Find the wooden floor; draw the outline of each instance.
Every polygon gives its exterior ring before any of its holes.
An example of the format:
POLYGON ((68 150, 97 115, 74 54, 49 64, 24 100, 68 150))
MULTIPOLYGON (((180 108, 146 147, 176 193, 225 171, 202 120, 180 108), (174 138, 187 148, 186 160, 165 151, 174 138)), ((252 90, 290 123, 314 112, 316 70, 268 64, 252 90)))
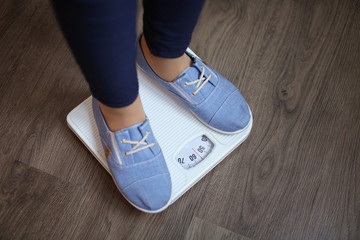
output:
POLYGON ((91 94, 62 36, 48 1, 38 0, 2 0, 0 11, 0 235, 0 239, 352 239, 360 240, 360 3, 356 0, 227 0, 207 0, 192 39, 191 48, 217 70, 231 80, 242 92, 253 110, 254 126, 249 138, 210 173, 164 212, 153 215, 142 213, 130 206, 119 193, 111 178, 66 125, 66 114, 91 94))

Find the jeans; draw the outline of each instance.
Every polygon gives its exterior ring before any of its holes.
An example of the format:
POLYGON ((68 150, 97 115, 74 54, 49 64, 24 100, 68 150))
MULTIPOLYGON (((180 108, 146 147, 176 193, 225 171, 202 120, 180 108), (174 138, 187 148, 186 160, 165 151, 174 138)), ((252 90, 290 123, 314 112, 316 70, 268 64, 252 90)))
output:
MULTIPOLYGON (((93 96, 108 107, 123 107, 132 103, 138 95, 138 84, 135 59, 136 51, 136 16, 137 0, 52 0, 55 12, 66 39, 88 83, 93 96)), ((192 33, 202 8, 204 0, 143 0, 144 11, 143 20, 143 31, 148 47, 153 55, 166 58, 175 58, 180 56, 184 53, 190 42, 192 33)))

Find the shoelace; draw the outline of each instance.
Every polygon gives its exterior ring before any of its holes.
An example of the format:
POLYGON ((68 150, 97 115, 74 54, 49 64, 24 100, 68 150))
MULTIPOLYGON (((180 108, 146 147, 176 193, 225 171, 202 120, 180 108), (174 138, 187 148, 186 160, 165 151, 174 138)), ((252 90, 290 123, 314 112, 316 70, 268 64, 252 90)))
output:
POLYGON ((211 74, 206 78, 204 77, 205 69, 202 65, 201 67, 202 71, 199 79, 196 80, 191 82, 185 82, 184 85, 186 86, 191 85, 197 83, 196 88, 197 88, 195 92, 192 92, 192 95, 195 96, 201 89, 210 79, 211 78, 211 74))
POLYGON ((145 142, 146 138, 149 136, 150 132, 148 131, 147 131, 145 136, 139 141, 132 141, 123 139, 122 138, 121 143, 125 143, 134 144, 136 145, 132 147, 132 151, 126 152, 125 151, 125 156, 135 153, 142 150, 146 149, 155 145, 155 143, 153 143, 149 144, 145 142), (138 148, 141 145, 145 145, 145 146, 138 148))

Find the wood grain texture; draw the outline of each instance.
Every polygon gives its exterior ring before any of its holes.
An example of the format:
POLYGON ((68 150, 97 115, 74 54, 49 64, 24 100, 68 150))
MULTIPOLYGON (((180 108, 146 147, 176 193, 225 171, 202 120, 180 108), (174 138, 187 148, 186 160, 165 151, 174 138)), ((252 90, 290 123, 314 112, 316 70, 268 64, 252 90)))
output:
POLYGON ((207 221, 205 221, 196 217, 194 217, 189 228, 187 233, 185 237, 186 240, 201 239, 213 239, 234 240, 252 240, 249 238, 245 237, 233 232, 215 225, 207 221))
MULTIPOLYGON (((218 166, 164 212, 152 215, 139 212, 125 201, 107 173, 96 161, 66 125, 66 114, 90 95, 87 85, 66 44, 47 1, 6 0, 1 3, 0 16, 0 239, 347 239, 360 240, 360 18, 360 2, 356 0, 312 1, 286 0, 207 0, 193 35, 190 47, 213 67, 233 82, 241 91, 252 109, 254 120, 254 127, 248 139, 218 166)), ((137 28, 141 29, 141 6, 137 28)))

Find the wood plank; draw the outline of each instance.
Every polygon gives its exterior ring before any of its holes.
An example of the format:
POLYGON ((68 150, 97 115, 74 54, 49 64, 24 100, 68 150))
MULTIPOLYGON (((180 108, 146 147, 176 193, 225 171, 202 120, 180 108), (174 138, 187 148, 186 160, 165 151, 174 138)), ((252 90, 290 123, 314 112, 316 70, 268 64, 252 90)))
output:
POLYGON ((251 239, 241 235, 215 225, 202 219, 195 217, 194 217, 191 223, 186 236, 184 240, 205 239, 211 239, 242 240, 249 240, 251 239))
MULTIPOLYGON (((67 113, 90 95, 87 85, 66 44, 53 15, 50 3, 46 1, 4 0, 0 9, 0 222, 0 239, 7 239, 202 239, 206 238, 263 239, 360 239, 360 80, 360 5, 358 0, 333 1, 235 0, 207 0, 193 35, 190 47, 213 67, 239 87, 253 111, 254 127, 247 141, 232 153, 217 167, 167 210, 155 215, 142 213, 130 206, 118 191, 111 178, 67 127, 65 120, 67 113)), ((138 31, 141 31, 141 7, 139 8, 138 31)))

